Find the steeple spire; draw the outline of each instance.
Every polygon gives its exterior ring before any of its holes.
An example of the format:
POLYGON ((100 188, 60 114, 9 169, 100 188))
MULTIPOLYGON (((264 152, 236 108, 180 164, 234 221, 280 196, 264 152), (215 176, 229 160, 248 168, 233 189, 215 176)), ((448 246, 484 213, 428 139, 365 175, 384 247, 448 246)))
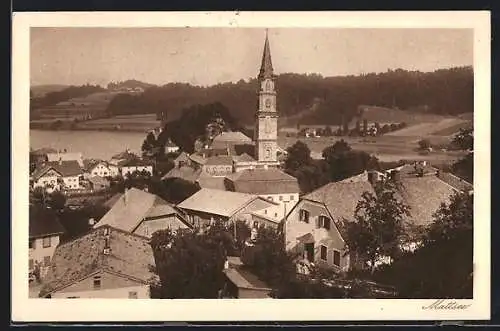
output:
POLYGON ((259 74, 259 79, 268 78, 272 78, 274 74, 273 73, 273 69, 270 49, 268 35, 268 31, 266 28, 266 35, 261 66, 259 74))

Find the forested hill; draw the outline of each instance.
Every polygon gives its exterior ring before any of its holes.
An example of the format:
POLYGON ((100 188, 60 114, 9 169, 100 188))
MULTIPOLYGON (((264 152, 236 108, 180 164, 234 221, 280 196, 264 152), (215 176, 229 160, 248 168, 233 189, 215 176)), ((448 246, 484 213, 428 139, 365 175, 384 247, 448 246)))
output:
MULTIPOLYGON (((284 117, 300 114, 300 122, 306 124, 317 123, 340 124, 344 113, 346 121, 353 117, 359 105, 373 105, 403 109, 418 107, 435 114, 459 114, 473 111, 473 71, 471 67, 448 68, 426 73, 399 69, 377 74, 335 77, 323 77, 319 75, 289 74, 280 74, 277 79, 278 94, 277 99, 279 114, 284 117)), ((227 83, 206 87, 193 86, 189 84, 172 83, 159 87, 151 87, 140 95, 117 95, 110 104, 108 110, 111 115, 146 113, 165 111, 172 120, 178 118, 182 109, 198 104, 221 103, 228 108, 232 115, 242 123, 248 124, 253 123, 257 102, 257 80, 241 81, 235 83, 227 83)))

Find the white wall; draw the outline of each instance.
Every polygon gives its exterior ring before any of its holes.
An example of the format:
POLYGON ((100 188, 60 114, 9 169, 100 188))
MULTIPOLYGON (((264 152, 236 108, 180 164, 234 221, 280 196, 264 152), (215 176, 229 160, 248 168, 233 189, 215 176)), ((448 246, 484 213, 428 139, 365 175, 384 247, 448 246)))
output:
POLYGON ((58 235, 50 236, 50 247, 43 247, 43 239, 41 238, 33 239, 32 241, 34 244, 34 248, 29 248, 29 259, 33 261, 33 266, 36 262, 42 266, 44 265, 44 257, 48 257, 51 259, 57 246, 58 246, 60 239, 58 235))
POLYGON ((137 299, 149 299, 150 297, 149 285, 138 285, 136 286, 126 287, 109 289, 78 291, 65 292, 64 290, 52 294, 51 297, 54 298, 66 298, 70 297, 83 298, 112 298, 129 299, 129 292, 137 292, 137 299))
POLYGON ((114 177, 118 175, 118 168, 115 166, 107 166, 104 164, 100 164, 98 165, 92 169, 91 174, 93 176, 107 177, 108 176, 114 177))
POLYGON ((44 176, 33 182, 33 187, 45 187, 50 184, 54 186, 54 189, 59 189, 60 187, 58 183, 58 178, 61 178, 57 176, 44 176))
POLYGON ((124 166, 123 168, 122 166, 121 173, 124 178, 129 172, 132 173, 136 171, 142 172, 144 170, 148 171, 152 176, 153 172, 153 167, 151 166, 124 166))
POLYGON ((63 177, 63 180, 66 187, 70 189, 79 189, 80 187, 79 180, 79 176, 69 176, 67 177, 63 177))
POLYGON ((290 212, 294 206, 298 203, 299 199, 299 193, 284 193, 280 194, 271 194, 259 195, 264 198, 280 204, 283 210, 286 210, 286 213, 290 212))

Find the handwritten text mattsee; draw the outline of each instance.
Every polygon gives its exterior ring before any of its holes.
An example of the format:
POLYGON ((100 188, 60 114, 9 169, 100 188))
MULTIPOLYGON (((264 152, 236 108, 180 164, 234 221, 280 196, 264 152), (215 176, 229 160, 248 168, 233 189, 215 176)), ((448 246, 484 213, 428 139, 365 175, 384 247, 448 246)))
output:
POLYGON ((472 305, 470 304, 460 304, 455 301, 452 301, 444 299, 439 299, 427 306, 423 306, 422 309, 425 310, 431 309, 444 310, 462 310, 467 309, 472 305))

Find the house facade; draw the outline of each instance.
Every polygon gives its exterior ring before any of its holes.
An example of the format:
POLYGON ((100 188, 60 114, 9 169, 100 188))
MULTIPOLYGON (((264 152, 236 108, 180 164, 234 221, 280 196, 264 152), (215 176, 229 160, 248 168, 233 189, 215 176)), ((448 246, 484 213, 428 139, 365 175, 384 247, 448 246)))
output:
POLYGON ((203 165, 202 168, 205 173, 211 176, 218 177, 222 177, 231 174, 233 171, 233 162, 232 157, 228 156, 213 156, 209 157, 203 165))
POLYGON ((33 187, 44 187, 49 190, 76 190, 81 188, 80 179, 83 179, 83 172, 77 161, 59 161, 55 162, 47 162, 33 173, 32 178, 32 183, 33 187))
POLYGON ((31 275, 37 268, 40 276, 43 280, 47 272, 53 255, 60 242, 60 236, 64 233, 64 229, 57 219, 57 215, 51 210, 44 209, 36 207, 30 207, 29 216, 29 271, 31 275))
POLYGON ((141 160, 129 160, 131 161, 124 162, 120 167, 120 171, 122 176, 124 177, 137 171, 137 172, 141 172, 145 171, 148 172, 152 177, 153 173, 153 165, 150 164, 141 160))
POLYGON ((109 177, 115 177, 119 175, 119 170, 117 166, 103 161, 101 161, 90 168, 89 171, 90 176, 109 177))

